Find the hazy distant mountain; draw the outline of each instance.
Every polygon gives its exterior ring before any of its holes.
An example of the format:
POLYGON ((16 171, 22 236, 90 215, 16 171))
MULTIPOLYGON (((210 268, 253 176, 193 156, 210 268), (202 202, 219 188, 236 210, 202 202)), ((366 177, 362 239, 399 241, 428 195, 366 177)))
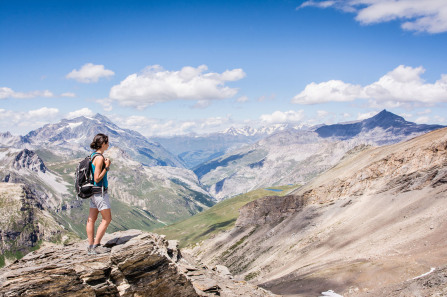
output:
POLYGON ((268 136, 281 131, 292 129, 296 130, 303 129, 303 126, 299 126, 287 124, 278 124, 257 128, 253 128, 248 126, 241 128, 231 127, 221 132, 206 134, 200 134, 180 135, 165 137, 152 137, 153 140, 160 143, 171 152, 179 157, 185 164, 187 168, 193 168, 201 164, 210 160, 221 156, 228 152, 238 149, 246 145, 252 144, 268 136))
POLYGON ((1 133, 0 131, 0 147, 21 147, 25 145, 25 141, 24 141, 23 137, 19 136, 15 136, 10 133, 11 132, 7 132, 1 133))
POLYGON ((64 119, 57 123, 53 124, 48 124, 40 128, 30 132, 24 137, 24 141, 28 143, 34 148, 61 149, 70 152, 91 152, 90 144, 94 136, 99 133, 103 133, 109 136, 111 147, 115 146, 127 152, 131 157, 145 165, 152 166, 166 166, 183 167, 182 162, 175 156, 169 152, 158 143, 150 141, 138 132, 126 129, 122 129, 116 125, 104 116, 97 114, 93 117, 80 117, 72 119, 64 119))
POLYGON ((229 152, 224 155, 201 164, 193 169, 203 183, 215 198, 222 199, 262 187, 299 183, 304 183, 334 165, 350 150, 357 146, 363 145, 380 145, 396 143, 439 128, 444 127, 439 125, 420 125, 406 121, 401 117, 384 110, 375 116, 359 122, 322 126, 311 131, 291 129, 275 133, 251 145, 229 152))

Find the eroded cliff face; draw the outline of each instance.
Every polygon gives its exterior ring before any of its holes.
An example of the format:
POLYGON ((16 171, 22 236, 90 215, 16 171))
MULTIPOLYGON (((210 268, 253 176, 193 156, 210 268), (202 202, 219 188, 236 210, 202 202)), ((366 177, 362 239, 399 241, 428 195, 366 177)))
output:
POLYGON ((2 266, 31 251, 32 249, 37 248, 42 241, 58 241, 69 240, 68 232, 53 219, 48 212, 45 211, 37 195, 28 187, 22 184, 0 183, 0 248, 2 266))
POLYGON ((234 281, 226 268, 222 266, 211 269, 203 265, 196 266, 193 261, 189 261, 181 254, 176 241, 168 241, 162 236, 137 230, 130 230, 106 235, 103 240, 104 245, 112 248, 110 253, 95 255, 87 255, 85 241, 66 246, 48 245, 41 250, 30 253, 20 260, 5 268, 0 271, 0 296, 75 296, 136 296, 140 297, 149 296, 159 297, 164 296, 192 297, 197 296, 261 296, 270 297, 277 296, 265 290, 243 282, 234 281))
POLYGON ((240 211, 240 214, 235 224, 236 228, 242 228, 251 226, 269 224, 277 222, 303 209, 305 205, 306 200, 302 197, 294 195, 288 195, 283 197, 275 196, 268 196, 251 202, 242 207, 240 211))
POLYGON ((396 193, 422 189, 427 186, 437 186, 447 182, 447 129, 441 129, 403 143, 393 145, 385 147, 367 149, 340 163, 328 172, 320 176, 310 183, 292 194, 301 196, 310 203, 324 203, 347 197, 351 197, 384 192, 392 189, 396 193))
MULTIPOLYGON (((378 148, 369 148, 355 152, 345 158, 337 165, 308 184, 284 197, 268 197, 249 203, 240 209, 238 223, 235 228, 195 247, 192 252, 207 264, 224 264, 235 274, 271 290, 275 293, 293 296, 315 296, 331 289, 344 296, 363 296, 383 288, 403 288, 405 282, 434 268, 442 270, 446 267, 447 215, 447 129, 441 129, 402 143, 378 148)), ((432 286, 428 292, 434 292, 443 286, 439 283, 432 286)), ((407 290, 408 295, 390 295, 395 296, 414 296, 407 290)))

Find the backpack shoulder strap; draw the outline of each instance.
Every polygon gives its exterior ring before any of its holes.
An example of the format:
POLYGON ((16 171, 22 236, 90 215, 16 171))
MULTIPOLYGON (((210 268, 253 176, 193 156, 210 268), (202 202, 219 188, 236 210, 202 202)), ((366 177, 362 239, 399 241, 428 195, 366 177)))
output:
POLYGON ((95 152, 94 153, 90 155, 91 159, 92 162, 94 158, 98 156, 102 156, 103 158, 103 155, 101 153, 95 152))
POLYGON ((100 153, 96 152, 92 154, 91 156, 91 160, 92 164, 94 159, 96 158, 94 157, 101 156, 102 156, 104 160, 103 161, 105 164, 105 159, 103 155, 100 153))

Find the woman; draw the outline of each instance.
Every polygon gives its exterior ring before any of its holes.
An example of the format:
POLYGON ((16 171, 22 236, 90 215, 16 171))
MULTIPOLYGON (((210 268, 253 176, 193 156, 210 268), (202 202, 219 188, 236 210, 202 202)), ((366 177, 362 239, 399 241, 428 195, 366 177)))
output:
POLYGON ((111 208, 107 191, 108 184, 107 173, 109 170, 111 162, 108 158, 104 158, 103 154, 109 147, 108 136, 101 134, 97 134, 94 138, 90 146, 90 147, 96 151, 91 155, 92 161, 92 169, 95 188, 95 194, 90 199, 90 208, 86 228, 89 245, 88 250, 88 254, 102 254, 111 250, 100 245, 101 240, 105 233, 107 228, 111 221, 111 208), (102 221, 97 230, 96 237, 94 236, 95 232, 95 223, 99 213, 101 213, 102 221))

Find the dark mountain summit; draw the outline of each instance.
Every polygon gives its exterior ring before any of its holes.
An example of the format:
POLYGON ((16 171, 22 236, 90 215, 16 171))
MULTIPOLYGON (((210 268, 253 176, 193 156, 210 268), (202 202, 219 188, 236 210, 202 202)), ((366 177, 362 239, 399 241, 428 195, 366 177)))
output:
POLYGON ((44 163, 40 157, 34 152, 27 149, 25 149, 19 153, 14 160, 13 167, 17 169, 26 168, 35 172, 40 172, 44 173, 48 170, 47 169, 44 163))
POLYGON ((402 117, 387 111, 388 110, 384 110, 372 117, 365 120, 354 123, 344 124, 343 123, 323 126, 315 130, 315 131, 319 136, 324 138, 333 137, 343 140, 352 138, 362 133, 366 133, 378 128, 384 131, 393 132, 393 134, 405 135, 409 135, 413 133, 422 133, 445 127, 441 125, 432 125, 418 124, 407 121, 402 117))

